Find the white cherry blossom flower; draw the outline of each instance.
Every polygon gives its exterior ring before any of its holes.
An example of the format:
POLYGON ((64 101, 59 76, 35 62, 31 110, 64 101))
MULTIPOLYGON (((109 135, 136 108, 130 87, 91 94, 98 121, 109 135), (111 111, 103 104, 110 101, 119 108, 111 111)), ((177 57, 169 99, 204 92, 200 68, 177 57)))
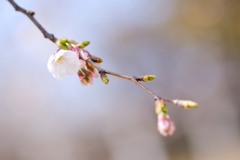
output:
POLYGON ((75 52, 70 50, 64 50, 60 49, 60 50, 55 53, 55 54, 50 56, 47 66, 50 73, 52 73, 53 77, 58 80, 64 79, 63 78, 67 75, 72 75, 77 74, 79 69, 81 65, 81 63, 78 56, 78 53, 75 52))

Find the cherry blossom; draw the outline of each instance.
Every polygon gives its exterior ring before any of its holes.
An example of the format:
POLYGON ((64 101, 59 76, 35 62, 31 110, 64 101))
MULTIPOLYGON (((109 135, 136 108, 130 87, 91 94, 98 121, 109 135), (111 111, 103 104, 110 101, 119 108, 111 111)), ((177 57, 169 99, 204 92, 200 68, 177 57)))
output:
POLYGON ((55 54, 51 55, 48 61, 48 64, 47 64, 49 72, 52 73, 53 77, 58 80, 64 79, 63 78, 67 75, 72 75, 77 74, 78 71, 80 66, 81 66, 81 61, 80 61, 78 56, 75 51, 59 49, 55 54))

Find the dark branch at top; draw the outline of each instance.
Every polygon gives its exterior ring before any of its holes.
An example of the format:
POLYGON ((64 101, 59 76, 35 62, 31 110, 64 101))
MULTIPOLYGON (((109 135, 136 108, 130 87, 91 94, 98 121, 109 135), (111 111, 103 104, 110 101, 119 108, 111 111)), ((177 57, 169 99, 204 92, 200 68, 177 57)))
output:
POLYGON ((34 17, 35 13, 31 11, 28 11, 21 7, 17 4, 13 1, 15 0, 8 0, 10 3, 15 9, 17 11, 21 12, 27 16, 37 27, 42 33, 44 36, 44 37, 48 39, 54 43, 58 40, 57 39, 54 35, 47 32, 42 26, 34 17))

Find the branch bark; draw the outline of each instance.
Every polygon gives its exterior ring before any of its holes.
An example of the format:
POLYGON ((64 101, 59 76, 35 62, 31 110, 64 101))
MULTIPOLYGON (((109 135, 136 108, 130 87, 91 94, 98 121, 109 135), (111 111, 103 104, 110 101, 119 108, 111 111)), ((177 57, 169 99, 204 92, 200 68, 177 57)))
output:
MULTIPOLYGON (((91 61, 88 61, 100 72, 98 73, 103 72, 106 74, 120 78, 126 80, 128 80, 134 83, 142 89, 146 91, 149 94, 156 100, 162 100, 171 103, 173 103, 173 101, 168 99, 162 98, 155 93, 151 90, 141 83, 139 82, 142 81, 143 81, 141 77, 133 76, 122 75, 111 71, 109 71, 97 66, 91 61)), ((20 12, 26 15, 35 25, 42 33, 44 36, 44 37, 48 39, 54 43, 58 40, 54 35, 46 31, 39 22, 35 19, 34 14, 35 16, 35 12, 31 11, 27 11, 27 10, 21 7, 13 0, 8 0, 11 5, 15 8, 15 10, 20 12)), ((92 55, 89 53, 88 51, 89 55, 92 55)))
MULTIPOLYGON (((116 73, 102 68, 96 65, 94 62, 98 63, 102 63, 102 59, 94 56, 89 53, 88 51, 84 50, 83 51, 87 52, 89 57, 85 62, 89 62, 92 66, 93 71, 94 71, 94 69, 98 70, 103 82, 108 85, 109 80, 107 76, 108 75, 115 76, 115 77, 123 79, 132 82, 145 91, 154 98, 155 102, 155 110, 158 117, 158 129, 161 134, 165 136, 170 135, 172 135, 175 129, 174 123, 172 121, 168 113, 167 107, 165 103, 166 102, 171 103, 177 106, 179 106, 185 109, 190 109, 195 108, 197 107, 197 103, 192 101, 187 100, 169 99, 162 98, 155 93, 140 82, 146 82, 155 79, 155 75, 154 77, 150 77, 150 75, 140 76, 141 77, 133 76, 129 76, 116 73)), ((31 11, 28 11, 17 4, 16 4, 14 0, 8 0, 8 1, 15 9, 15 10, 20 12, 26 15, 42 33, 46 39, 48 39, 54 43, 59 42, 57 45, 59 46, 59 43, 61 43, 61 40, 57 41, 59 40, 52 34, 46 31, 38 21, 34 18, 35 13, 31 11)), ((88 41, 87 45, 83 45, 86 46, 90 43, 88 41)))
POLYGON ((35 12, 31 11, 27 11, 27 10, 21 7, 16 3, 15 2, 14 0, 8 0, 11 5, 15 8, 15 10, 20 12, 26 15, 35 25, 42 33, 44 36, 44 37, 48 39, 54 43, 56 43, 57 39, 54 35, 55 34, 48 33, 42 26, 35 18, 35 16, 34 18, 35 12))
POLYGON ((124 75, 120 74, 107 70, 95 65, 95 64, 90 61, 92 60, 88 60, 88 62, 92 64, 98 71, 99 73, 102 72, 106 74, 120 78, 126 80, 128 80, 134 83, 142 89, 146 91, 149 94, 156 100, 162 100, 166 102, 173 103, 172 100, 164 98, 163 98, 159 96, 151 90, 141 83, 139 82, 142 81, 143 81, 141 77, 133 76, 124 75))

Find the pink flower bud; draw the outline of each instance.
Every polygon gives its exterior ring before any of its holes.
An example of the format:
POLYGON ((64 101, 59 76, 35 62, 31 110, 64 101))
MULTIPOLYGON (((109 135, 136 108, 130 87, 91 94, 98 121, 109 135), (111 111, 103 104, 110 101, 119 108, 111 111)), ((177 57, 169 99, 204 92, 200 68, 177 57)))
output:
POLYGON ((86 86, 90 84, 91 85, 93 85, 93 80, 96 76, 97 75, 92 75, 94 74, 89 71, 83 68, 82 69, 78 71, 78 76, 80 80, 80 81, 84 87, 85 86, 86 86))
POLYGON ((173 135, 173 134, 175 130, 175 126, 169 115, 161 114, 159 114, 158 117, 158 130, 160 133, 161 134, 164 136, 169 136, 173 135))

